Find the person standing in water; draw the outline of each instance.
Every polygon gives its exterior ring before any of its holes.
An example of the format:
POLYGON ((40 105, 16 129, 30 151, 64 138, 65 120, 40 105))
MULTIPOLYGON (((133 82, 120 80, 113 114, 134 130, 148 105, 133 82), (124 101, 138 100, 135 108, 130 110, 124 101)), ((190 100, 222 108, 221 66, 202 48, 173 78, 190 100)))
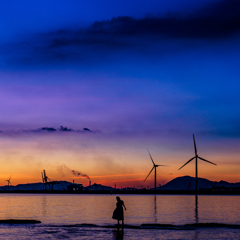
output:
POLYGON ((123 206, 126 211, 126 208, 123 201, 121 200, 119 196, 117 196, 116 199, 117 199, 116 208, 113 213, 113 214, 112 218, 118 220, 118 228, 119 226, 119 221, 122 221, 122 228, 124 225, 124 217, 123 206))

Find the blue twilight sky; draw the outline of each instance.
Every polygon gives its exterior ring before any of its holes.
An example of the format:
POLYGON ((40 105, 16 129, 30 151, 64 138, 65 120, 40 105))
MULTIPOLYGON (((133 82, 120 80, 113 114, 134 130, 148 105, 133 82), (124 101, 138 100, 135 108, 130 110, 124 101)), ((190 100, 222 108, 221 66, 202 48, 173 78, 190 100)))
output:
POLYGON ((190 158, 193 152, 192 145, 192 136, 194 132, 201 148, 212 160, 220 164, 219 170, 210 169, 205 176, 216 180, 240 181, 235 170, 239 163, 240 111, 239 82, 240 76, 239 60, 240 52, 240 0, 211 0, 127 1, 98 1, 63 1, 59 0, 41 1, 0 1, 0 113, 0 147, 3 154, 0 160, 3 166, 8 166, 10 161, 12 165, 0 171, 1 179, 9 174, 9 169, 19 168, 19 162, 23 161, 21 173, 16 181, 20 182, 24 179, 35 179, 27 175, 31 168, 32 172, 48 167, 53 175, 60 178, 58 170, 68 162, 70 168, 79 169, 91 175, 106 175, 110 173, 133 174, 143 173, 131 181, 138 186, 151 166, 146 150, 147 146, 157 158, 169 163, 172 167, 162 171, 166 181, 180 174, 193 175, 193 166, 180 173, 176 169, 190 158), (56 157, 48 161, 53 151, 56 157), (102 164, 103 168, 99 169, 97 164, 102 164), (91 131, 82 130, 88 127, 91 131), (141 164, 135 167, 138 160, 141 164), (224 165, 228 169, 223 172, 224 165), (23 167, 27 160, 27 167, 23 167))

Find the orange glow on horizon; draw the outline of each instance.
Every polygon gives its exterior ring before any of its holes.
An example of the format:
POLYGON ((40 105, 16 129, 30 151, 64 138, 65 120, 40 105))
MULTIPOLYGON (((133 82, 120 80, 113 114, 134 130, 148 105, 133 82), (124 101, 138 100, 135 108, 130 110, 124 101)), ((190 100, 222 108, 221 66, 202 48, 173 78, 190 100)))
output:
MULTIPOLYGON (((154 170, 150 175, 145 183, 143 182, 153 166, 147 151, 141 146, 136 146, 129 144, 125 147, 124 151, 114 144, 109 147, 109 142, 102 142, 98 139, 89 140, 89 149, 84 147, 77 148, 82 145, 82 139, 69 138, 66 147, 66 141, 60 138, 55 139, 54 135, 50 135, 47 139, 43 136, 35 141, 27 138, 22 139, 10 138, 1 140, 2 152, 0 159, 1 163, 0 176, 0 186, 6 185, 6 181, 12 174, 11 183, 14 186, 20 184, 33 183, 42 182, 41 172, 45 169, 48 177, 53 181, 67 181, 72 182, 73 178, 77 182, 81 183, 85 186, 89 186, 89 179, 92 183, 98 183, 106 185, 122 184, 141 187, 142 185, 152 187, 154 186, 154 170), (73 175, 72 170, 78 171, 90 177, 90 179, 83 177, 73 175)), ((153 145, 151 154, 156 164, 168 165, 170 167, 161 167, 157 168, 157 185, 166 183, 177 177, 186 176, 190 176, 195 177, 195 166, 194 161, 185 166, 181 170, 177 170, 192 156, 189 151, 182 150, 182 152, 159 149, 153 145)), ((203 162, 199 161, 198 170, 198 177, 214 181, 240 182, 239 172, 238 171, 239 165, 238 154, 234 153, 212 154, 202 152, 203 157, 219 165, 216 166, 203 162)))
POLYGON ((145 175, 145 173, 134 173, 132 174, 121 174, 107 175, 93 176, 91 176, 91 179, 96 178, 112 177, 116 177, 127 176, 142 175, 145 175))

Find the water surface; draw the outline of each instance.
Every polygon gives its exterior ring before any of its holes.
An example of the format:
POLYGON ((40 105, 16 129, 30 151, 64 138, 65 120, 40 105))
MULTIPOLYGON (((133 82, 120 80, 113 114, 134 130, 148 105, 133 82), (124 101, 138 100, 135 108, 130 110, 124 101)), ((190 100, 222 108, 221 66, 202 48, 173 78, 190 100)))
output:
MULTIPOLYGON (((74 239, 74 238, 89 239, 93 238, 102 239, 141 239, 136 237, 137 236, 147 240, 150 235, 152 239, 224 239, 234 239, 240 233, 240 229, 229 229, 225 228, 217 229, 202 229, 182 230, 160 229, 125 229, 124 233, 118 232, 107 227, 116 225, 116 221, 111 218, 114 209, 116 205, 116 195, 74 194, 70 195, 64 194, 0 194, 0 219, 34 219, 39 220, 43 223, 36 225, 13 225, 15 226, 4 225, 0 226, 0 238, 8 237, 13 239, 17 235, 19 239, 42 239, 47 238, 52 239, 69 238, 74 239), (90 227, 77 226, 77 224, 87 224, 94 224, 100 227, 90 227)), ((170 224, 181 226, 185 224, 198 223, 211 223, 240 224, 239 211, 240 213, 240 196, 224 196, 217 195, 213 196, 177 195, 119 195, 125 203, 127 210, 125 213, 125 223, 129 225, 138 226, 144 223, 153 224, 170 224)))

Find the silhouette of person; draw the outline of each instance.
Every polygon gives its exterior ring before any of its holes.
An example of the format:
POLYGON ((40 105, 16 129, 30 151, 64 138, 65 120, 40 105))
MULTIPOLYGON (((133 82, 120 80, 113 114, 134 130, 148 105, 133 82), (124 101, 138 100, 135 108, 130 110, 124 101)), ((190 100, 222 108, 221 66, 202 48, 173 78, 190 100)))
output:
POLYGON ((118 220, 118 228, 119 226, 119 221, 122 221, 122 228, 124 225, 124 217, 123 206, 126 211, 126 208, 123 201, 121 200, 119 196, 117 196, 116 199, 117 199, 116 208, 113 213, 113 214, 112 218, 118 220))

